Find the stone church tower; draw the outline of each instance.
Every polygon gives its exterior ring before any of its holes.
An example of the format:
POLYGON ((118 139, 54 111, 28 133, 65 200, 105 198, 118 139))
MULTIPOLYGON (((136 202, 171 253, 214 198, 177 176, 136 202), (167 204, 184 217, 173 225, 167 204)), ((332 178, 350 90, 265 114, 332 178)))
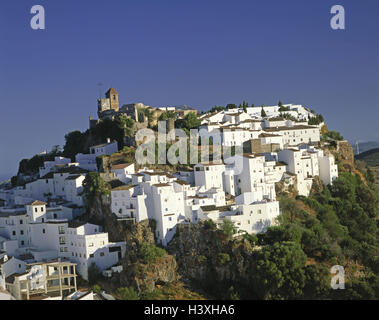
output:
POLYGON ((109 99, 110 105, 110 109, 115 111, 118 112, 119 110, 119 100, 118 93, 114 88, 110 88, 106 93, 106 98, 109 99))

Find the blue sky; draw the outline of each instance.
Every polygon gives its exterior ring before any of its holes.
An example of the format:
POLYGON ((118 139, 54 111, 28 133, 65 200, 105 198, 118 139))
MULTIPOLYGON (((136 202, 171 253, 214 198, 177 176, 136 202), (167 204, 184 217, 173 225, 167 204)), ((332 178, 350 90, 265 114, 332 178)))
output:
POLYGON ((379 0, 356 1, 302 0, 250 0, 246 1, 198 0, 185 1, 175 0, 127 1, 123 0, 89 1, 4 0, 0 13, 0 136, 0 176, 15 174, 20 160, 64 142, 64 134, 75 129, 84 130, 88 129, 88 115, 96 115, 98 92, 97 82, 103 82, 103 91, 112 85, 119 91, 121 103, 142 102, 152 106, 184 104, 206 110, 216 104, 239 103, 245 100, 256 105, 277 103, 280 98, 285 103, 297 103, 309 106, 325 116, 329 128, 340 131, 347 139, 379 140, 378 116, 379 85, 378 27, 379 0), (341 3, 346 9, 346 30, 333 31, 330 27, 330 7, 341 3), (35 31, 30 28, 30 8, 36 4, 44 5, 46 12, 46 30, 35 31))

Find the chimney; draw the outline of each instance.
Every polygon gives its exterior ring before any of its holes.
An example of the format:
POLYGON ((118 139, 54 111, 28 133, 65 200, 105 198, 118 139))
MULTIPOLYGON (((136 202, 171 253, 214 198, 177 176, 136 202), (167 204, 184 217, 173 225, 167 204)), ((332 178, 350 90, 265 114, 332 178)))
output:
POLYGON ((109 138, 107 138, 107 143, 111 143, 111 139, 109 138))

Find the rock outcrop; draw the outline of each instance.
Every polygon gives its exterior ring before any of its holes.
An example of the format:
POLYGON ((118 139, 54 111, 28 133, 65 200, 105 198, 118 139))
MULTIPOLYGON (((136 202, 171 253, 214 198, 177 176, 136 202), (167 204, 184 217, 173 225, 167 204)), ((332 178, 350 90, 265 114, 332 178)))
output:
POLYGON ((240 239, 230 240, 226 239, 220 230, 211 230, 206 228, 204 224, 178 225, 176 234, 174 238, 170 243, 168 247, 168 251, 175 256, 179 266, 179 272, 182 276, 184 281, 188 281, 195 285, 197 289, 203 290, 210 294, 216 298, 229 298, 228 291, 232 284, 238 284, 239 288, 248 290, 248 288, 251 284, 251 272, 254 261, 252 254, 254 250, 249 241, 244 239, 240 239))
POLYGON ((140 250, 143 243, 151 245, 155 245, 154 234, 154 221, 147 220, 137 223, 130 221, 118 221, 114 215, 110 211, 109 201, 107 196, 97 197, 90 207, 87 215, 86 220, 103 226, 105 231, 109 236, 109 241, 126 241, 126 253, 121 262, 124 270, 119 274, 114 274, 111 279, 101 282, 103 287, 110 292, 114 292, 118 287, 132 287, 139 293, 153 292, 157 285, 164 285, 178 281, 180 277, 177 271, 177 264, 175 258, 167 253, 162 256, 157 258, 153 263, 148 264, 143 261, 140 250))

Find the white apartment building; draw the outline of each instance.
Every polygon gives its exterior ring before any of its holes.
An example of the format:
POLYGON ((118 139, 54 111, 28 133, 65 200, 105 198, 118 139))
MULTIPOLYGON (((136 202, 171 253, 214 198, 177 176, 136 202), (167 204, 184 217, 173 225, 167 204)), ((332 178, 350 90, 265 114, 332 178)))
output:
POLYGON ((1 250, 12 256, 18 257, 27 254, 31 255, 33 261, 39 261, 60 258, 68 259, 77 263, 79 272, 86 280, 88 267, 94 262, 102 271, 114 265, 118 262, 119 257, 123 257, 125 250, 125 242, 109 243, 108 238, 108 234, 101 231, 99 226, 88 224, 73 227, 69 221, 72 219, 72 212, 62 207, 46 207, 46 203, 39 201, 35 201, 26 206, 26 210, 16 209, 9 209, 0 213, 0 240, 1 250))
POLYGON ((151 201, 148 202, 148 211, 149 217, 157 221, 156 230, 156 237, 163 246, 167 246, 175 234, 177 224, 185 221, 184 195, 183 192, 175 192, 172 184, 164 183, 152 185, 151 192, 151 201))
POLYGON ((224 219, 228 219, 233 222, 238 231, 244 231, 250 234, 256 234, 261 233, 266 231, 268 227, 272 226, 277 225, 276 218, 280 215, 279 205, 279 201, 270 201, 264 200, 264 201, 247 204, 239 205, 234 215, 226 215, 224 219))
POLYGON ((280 149, 283 149, 284 145, 284 143, 283 136, 279 134, 265 133, 260 133, 258 137, 261 141, 261 143, 262 145, 267 144, 278 144, 280 149))
POLYGON ((314 148, 306 147, 300 148, 295 148, 285 149, 278 152, 278 159, 287 164, 287 171, 297 176, 297 186, 299 194, 307 196, 309 195, 313 181, 313 177, 318 176, 320 177, 324 184, 331 184, 338 176, 338 169, 334 162, 334 157, 331 155, 325 156, 322 150, 318 150, 314 148))
POLYGON ((78 206, 83 206, 83 200, 81 194, 83 190, 82 184, 88 171, 75 167, 66 168, 60 169, 56 172, 51 172, 35 181, 28 183, 23 187, 18 187, 14 189, 14 201, 16 205, 24 205, 34 200, 46 201, 51 198, 61 198, 78 206))
POLYGON ((238 127, 232 127, 228 126, 226 127, 221 127, 222 145, 225 146, 242 146, 245 141, 248 141, 252 139, 257 139, 262 131, 258 130, 246 129, 238 127))
POLYGON ((102 271, 107 269, 117 264, 121 258, 125 257, 125 242, 110 243, 108 240, 108 233, 101 232, 100 226, 87 223, 79 226, 68 226, 66 234, 66 240, 68 247, 69 255, 69 259, 77 264, 77 268, 78 272, 84 279, 88 280, 88 269, 91 265, 93 263, 102 271))
POLYGON ((96 159, 96 154, 84 154, 80 153, 75 155, 75 160, 79 167, 92 172, 96 172, 98 171, 96 159))
POLYGON ((320 141, 320 131, 319 127, 315 126, 301 125, 296 125, 291 127, 287 126, 276 127, 270 128, 265 128, 264 131, 268 133, 283 135, 283 142, 284 146, 295 146, 306 143, 306 144, 311 143, 315 143, 320 141))
POLYGON ((137 222, 148 219, 147 208, 146 203, 147 195, 143 192, 143 188, 141 186, 133 185, 128 185, 115 188, 111 190, 111 208, 112 212, 119 218, 129 218, 133 219, 137 222))
POLYGON ((112 142, 111 143, 110 139, 107 139, 107 143, 101 144, 90 147, 90 154, 92 154, 96 156, 109 155, 118 152, 118 144, 116 141, 112 142))
POLYGON ((132 175, 135 174, 135 165, 134 163, 124 164, 113 165, 111 169, 111 172, 115 174, 116 178, 126 184, 127 183, 131 182, 132 178, 132 175))
POLYGON ((213 188, 219 188, 223 189, 223 175, 225 171, 225 165, 221 163, 208 163, 206 164, 199 164, 195 165, 194 169, 195 183, 196 186, 204 186, 206 190, 213 188))
POLYGON ((53 171, 57 168, 68 165, 71 163, 71 159, 62 157, 56 157, 55 156, 54 161, 45 161, 43 167, 40 167, 39 170, 39 174, 41 178, 50 172, 53 171))

